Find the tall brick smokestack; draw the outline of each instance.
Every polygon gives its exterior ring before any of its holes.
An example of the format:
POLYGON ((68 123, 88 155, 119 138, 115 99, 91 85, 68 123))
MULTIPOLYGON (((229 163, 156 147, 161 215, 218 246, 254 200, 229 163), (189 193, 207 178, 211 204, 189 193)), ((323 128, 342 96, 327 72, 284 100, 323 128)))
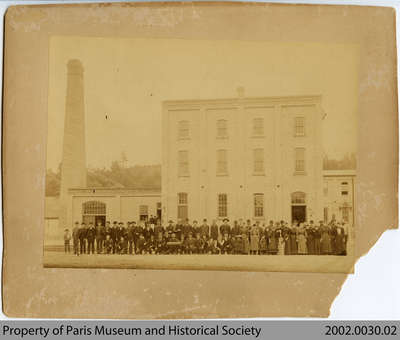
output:
POLYGON ((63 144, 61 172, 60 207, 60 227, 65 228, 72 228, 71 216, 67 216, 68 204, 71 204, 68 199, 68 189, 86 187, 87 183, 86 155, 85 138, 85 123, 84 100, 84 77, 83 79, 84 70, 80 60, 74 59, 67 62, 67 82, 63 144))

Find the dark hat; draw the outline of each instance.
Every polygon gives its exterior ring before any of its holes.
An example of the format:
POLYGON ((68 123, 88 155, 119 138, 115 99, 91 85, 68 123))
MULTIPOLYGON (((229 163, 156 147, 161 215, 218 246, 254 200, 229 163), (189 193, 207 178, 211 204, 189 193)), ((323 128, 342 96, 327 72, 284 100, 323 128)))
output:
POLYGON ((208 220, 205 218, 204 217, 203 222, 206 222, 208 220))
POLYGON ((79 224, 78 220, 77 222, 76 220, 75 224, 79 224))
POLYGON ((122 222, 117 223, 120 225, 121 225, 124 223, 122 222))
POLYGON ((69 231, 69 229, 67 228, 63 231, 69 231))
POLYGON ((133 220, 132 224, 136 224, 135 220, 134 222, 133 220))
POLYGON ((247 219, 246 222, 251 222, 250 219, 247 219))
POLYGON ((225 222, 229 222, 229 219, 228 218, 224 218, 223 221, 223 222, 227 221, 225 222))
POLYGON ((193 223, 198 223, 197 220, 193 220, 193 223))
POLYGON ((113 221, 113 224, 117 224, 117 221, 113 221))
POLYGON ((84 221, 83 223, 82 221, 81 225, 85 225, 84 221))
POLYGON ((173 223, 173 221, 171 220, 169 220, 168 223, 173 223))

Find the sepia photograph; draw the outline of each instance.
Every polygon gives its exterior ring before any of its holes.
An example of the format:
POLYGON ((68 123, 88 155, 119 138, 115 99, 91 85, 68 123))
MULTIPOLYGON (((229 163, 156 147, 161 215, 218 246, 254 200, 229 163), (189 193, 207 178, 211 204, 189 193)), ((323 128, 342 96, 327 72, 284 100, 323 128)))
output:
POLYGON ((354 240, 357 133, 358 46, 335 44, 186 40, 180 39, 137 39, 55 36, 50 38, 47 161, 45 211, 44 266, 139 268, 182 268, 194 266, 222 269, 246 269, 257 263, 259 268, 280 270, 281 260, 308 263, 305 257, 341 257, 351 255, 354 240))
MULTIPOLYGON (((391 7, 224 2, 153 2, 35 4, 4 7, 4 41, 2 145, 3 225, 2 311, 8 318, 87 319, 86 323, 68 321, 64 326, 91 329, 90 319, 169 319, 215 319, 241 330, 241 325, 227 319, 279 317, 334 318, 345 315, 350 320, 386 318, 396 314, 398 216, 398 130, 396 12, 391 7), (373 299, 365 298, 373 290, 373 299)), ((258 335, 272 334, 270 329, 258 335)))

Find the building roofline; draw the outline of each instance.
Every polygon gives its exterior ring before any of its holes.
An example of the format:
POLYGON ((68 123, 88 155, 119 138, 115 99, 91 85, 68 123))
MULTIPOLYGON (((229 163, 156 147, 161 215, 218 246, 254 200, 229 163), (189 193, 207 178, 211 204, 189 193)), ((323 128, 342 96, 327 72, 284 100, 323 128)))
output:
POLYGON ((84 191, 91 191, 89 192, 97 191, 101 192, 116 191, 121 191, 138 192, 148 192, 150 193, 161 192, 161 188, 157 189, 137 188, 131 188, 111 187, 81 187, 77 188, 69 188, 68 190, 69 192, 84 191))
POLYGON ((347 169, 345 170, 323 170, 323 177, 341 177, 339 176, 345 177, 343 176, 351 177, 351 176, 355 177, 356 175, 356 170, 354 169, 347 169))
POLYGON ((178 105, 189 105, 222 104, 227 104, 240 103, 244 105, 249 104, 255 104, 259 103, 266 104, 274 104, 278 103, 285 102, 289 105, 294 104, 320 103, 322 95, 306 95, 284 96, 257 97, 242 97, 244 98, 236 97, 232 98, 210 99, 196 99, 174 100, 167 100, 162 102, 163 107, 168 107, 178 105))

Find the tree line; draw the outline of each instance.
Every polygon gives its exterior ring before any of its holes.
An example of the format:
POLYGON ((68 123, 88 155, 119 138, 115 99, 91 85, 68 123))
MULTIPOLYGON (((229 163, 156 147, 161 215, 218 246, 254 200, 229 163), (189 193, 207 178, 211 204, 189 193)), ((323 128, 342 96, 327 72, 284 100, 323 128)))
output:
MULTIPOLYGON (((124 162, 118 161, 114 161, 109 169, 105 168, 89 168, 87 171, 87 187, 113 187, 137 189, 148 189, 161 190, 161 165, 144 165, 126 166, 124 162)), ((330 159, 324 155, 323 164, 323 170, 341 170, 356 169, 356 157, 354 153, 348 153, 341 159, 330 159)), ((48 169, 46 175, 46 188, 45 190, 46 196, 58 196, 60 192, 61 170, 61 163, 57 170, 48 169)))

